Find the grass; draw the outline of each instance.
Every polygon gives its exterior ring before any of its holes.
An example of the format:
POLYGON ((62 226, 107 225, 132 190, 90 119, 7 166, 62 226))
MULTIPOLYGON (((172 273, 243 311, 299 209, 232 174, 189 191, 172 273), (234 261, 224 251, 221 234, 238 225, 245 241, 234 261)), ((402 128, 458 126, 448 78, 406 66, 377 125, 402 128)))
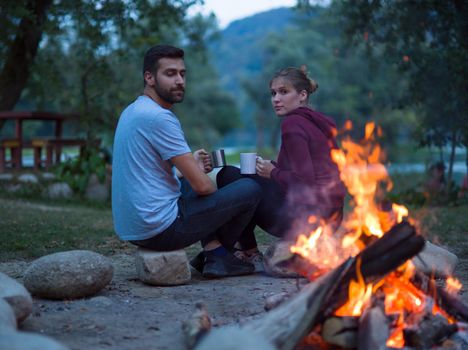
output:
MULTIPOLYGON (((105 255, 121 252, 128 252, 135 249, 133 245, 120 241, 114 232, 112 220, 112 213, 110 207, 89 206, 82 203, 75 203, 55 202, 36 200, 18 200, 0 196, 0 262, 18 259, 33 259, 48 254, 61 251, 77 249, 89 249, 105 255)), ((274 239, 259 229, 257 235, 259 244, 267 244, 274 239)), ((198 244, 187 248, 188 256, 194 256, 200 249, 198 244)))
MULTIPOLYGON (((107 207, 91 207, 82 203, 68 203, 40 201, 29 201, 0 197, 0 220, 1 224, 0 237, 0 262, 16 259, 31 259, 55 252, 74 249, 89 249, 106 255, 121 252, 128 252, 135 248, 131 244, 119 241, 113 229, 111 208, 107 207)), ((468 258, 468 214, 468 204, 456 207, 428 207, 411 210, 412 216, 416 218, 419 225, 419 232, 429 237, 433 241, 448 245, 461 257, 468 258)), ((256 230, 259 245, 264 246, 276 240, 261 230, 256 230)), ((197 245, 187 248, 188 255, 192 256, 201 249, 197 245)))

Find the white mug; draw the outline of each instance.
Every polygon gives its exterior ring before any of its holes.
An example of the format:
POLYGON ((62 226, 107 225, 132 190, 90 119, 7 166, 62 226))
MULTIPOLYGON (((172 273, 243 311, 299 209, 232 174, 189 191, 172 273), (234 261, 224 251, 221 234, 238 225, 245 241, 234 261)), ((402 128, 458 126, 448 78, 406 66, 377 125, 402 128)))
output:
POLYGON ((256 172, 256 165, 257 153, 240 153, 240 170, 241 174, 255 174, 256 172))

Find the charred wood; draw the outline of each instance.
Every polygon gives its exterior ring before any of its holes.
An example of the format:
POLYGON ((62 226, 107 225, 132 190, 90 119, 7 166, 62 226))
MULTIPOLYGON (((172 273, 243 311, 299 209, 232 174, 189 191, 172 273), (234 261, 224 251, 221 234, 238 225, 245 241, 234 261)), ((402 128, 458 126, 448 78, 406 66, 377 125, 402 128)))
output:
POLYGON ((406 345, 418 349, 428 349, 440 343, 445 339, 449 337, 457 331, 457 324, 449 324, 446 318, 439 314, 435 315, 428 314, 419 322, 413 326, 405 328, 403 332, 406 345))
POLYGON ((449 293, 439 286, 437 286, 435 282, 424 274, 420 272, 416 272, 412 278, 412 282, 425 293, 433 297, 437 304, 445 311, 456 319, 464 322, 468 322, 468 306, 461 301, 458 295, 454 295, 449 293))

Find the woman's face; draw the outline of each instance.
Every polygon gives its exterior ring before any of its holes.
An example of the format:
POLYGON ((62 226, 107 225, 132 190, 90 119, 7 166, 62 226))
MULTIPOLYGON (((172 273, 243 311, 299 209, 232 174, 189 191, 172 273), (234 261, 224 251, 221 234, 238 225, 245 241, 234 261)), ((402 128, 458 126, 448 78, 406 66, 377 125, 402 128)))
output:
POLYGON ((271 99, 273 108, 277 116, 283 116, 295 109, 306 104, 307 96, 307 92, 304 90, 298 93, 291 83, 287 80, 283 78, 277 78, 272 81, 270 88, 271 94, 271 99))

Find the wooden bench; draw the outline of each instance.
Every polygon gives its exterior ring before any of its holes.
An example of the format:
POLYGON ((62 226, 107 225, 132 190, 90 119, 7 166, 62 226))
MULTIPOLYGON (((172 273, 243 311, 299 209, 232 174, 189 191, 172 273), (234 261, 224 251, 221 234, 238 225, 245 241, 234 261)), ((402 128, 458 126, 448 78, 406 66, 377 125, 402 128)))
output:
POLYGON ((0 141, 0 172, 4 172, 7 165, 11 165, 12 168, 17 169, 21 169, 21 141, 18 139, 4 139, 0 141), (8 148, 10 151, 10 159, 8 162, 6 159, 6 151, 8 148))
MULTIPOLYGON (((80 155, 88 140, 80 139, 31 139, 31 145, 34 151, 34 169, 36 170, 43 166, 47 170, 52 164, 60 162, 61 154, 63 147, 73 147, 77 146, 80 147, 80 155), (44 162, 42 159, 42 152, 43 148, 46 152, 46 157, 44 162), (54 152, 55 154, 55 163, 54 160, 54 152)), ((96 141, 96 146, 99 146, 100 140, 96 141)))

